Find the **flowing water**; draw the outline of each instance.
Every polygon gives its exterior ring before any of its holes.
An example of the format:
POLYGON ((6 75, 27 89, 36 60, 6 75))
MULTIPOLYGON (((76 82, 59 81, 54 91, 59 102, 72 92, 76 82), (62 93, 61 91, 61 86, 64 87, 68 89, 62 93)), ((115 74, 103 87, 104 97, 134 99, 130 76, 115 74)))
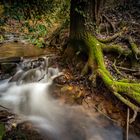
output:
MULTIPOLYGON (((53 98, 52 93, 53 95, 53 86, 54 86, 53 82, 55 78, 63 74, 56 68, 48 67, 48 59, 43 58, 45 61, 38 67, 24 71, 21 66, 15 75, 11 78, 7 80, 0 82, 0 104, 12 110, 17 114, 24 120, 29 120, 35 124, 40 129, 44 136, 52 140, 110 140, 123 140, 122 130, 114 125, 113 124, 107 127, 100 126, 100 120, 95 117, 90 117, 80 110, 80 106, 72 106, 61 104, 58 100, 53 98)), ((137 140, 137 138, 133 138, 131 139, 137 140)))

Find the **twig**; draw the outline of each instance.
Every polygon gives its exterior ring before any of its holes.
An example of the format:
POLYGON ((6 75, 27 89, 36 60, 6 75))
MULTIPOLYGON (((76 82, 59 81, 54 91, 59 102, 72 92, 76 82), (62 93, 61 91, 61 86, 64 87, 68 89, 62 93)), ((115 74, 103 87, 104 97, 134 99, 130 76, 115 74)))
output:
MULTIPOLYGON (((105 116, 105 117, 113 122, 117 123, 118 121, 111 118, 97 107, 95 106, 91 106, 98 111, 101 115, 105 116)), ((85 103, 89 106, 87 107, 90 107, 87 101, 84 99, 85 103)))
POLYGON ((0 104, 0 108, 3 108, 7 110, 11 110, 10 109, 5 107, 1 105, 0 104))
POLYGON ((103 16, 110 25, 112 28, 114 33, 116 30, 116 29, 114 25, 109 19, 106 15, 103 15, 103 16))
POLYGON ((139 76, 140 75, 140 71, 132 74, 135 76, 139 76))
POLYGON ((8 116, 7 119, 5 115, 5 118, 0 119, 0 122, 6 122, 15 118, 14 116, 8 116))
POLYGON ((105 23, 106 30, 107 36, 109 33, 109 29, 108 31, 107 23, 105 23))
POLYGON ((130 124, 134 122, 137 116, 137 111, 134 111, 133 117, 131 118, 129 122, 130 122, 130 124))
POLYGON ((126 57, 118 64, 121 65, 125 62, 127 58, 126 57))
POLYGON ((113 122, 118 123, 118 121, 113 119, 106 114, 104 113, 99 109, 97 108, 99 107, 94 106, 93 109, 94 107, 97 111, 108 119, 112 121, 113 122))
POLYGON ((128 106, 127 111, 127 117, 126 130, 126 140, 128 140, 129 130, 129 122, 130 110, 128 106))
POLYGON ((137 69, 131 69, 123 67, 117 66, 117 68, 123 70, 132 72, 136 72, 140 71, 139 69, 135 70, 137 69))
POLYGON ((126 78, 127 76, 121 73, 117 68, 116 64, 116 60, 115 60, 112 66, 113 66, 114 70, 118 73, 117 74, 121 75, 121 76, 126 78))

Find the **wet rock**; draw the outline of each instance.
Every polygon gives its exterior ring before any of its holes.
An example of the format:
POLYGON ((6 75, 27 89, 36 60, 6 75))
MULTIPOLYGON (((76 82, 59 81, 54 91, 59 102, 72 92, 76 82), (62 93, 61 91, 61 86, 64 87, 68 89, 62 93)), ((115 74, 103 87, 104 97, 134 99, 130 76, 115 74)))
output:
POLYGON ((7 139, 12 140, 27 140, 26 136, 25 135, 25 134, 20 131, 14 130, 7 132, 6 133, 3 137, 2 140, 9 140, 7 139))
POLYGON ((10 82, 17 82, 21 77, 24 73, 24 71, 22 70, 20 71, 19 71, 13 76, 12 77, 9 81, 10 82))
POLYGON ((54 82, 57 84, 63 85, 64 84, 68 81, 67 80, 65 76, 61 76, 56 78, 55 78, 54 82))
POLYGON ((2 62, 7 63, 8 61, 8 63, 12 62, 17 63, 21 61, 22 60, 21 57, 8 57, 6 58, 0 58, 0 63, 4 63, 2 62))
POLYGON ((17 66, 17 64, 15 63, 2 63, 0 64, 1 70, 3 73, 12 73, 16 70, 17 66))
POLYGON ((33 125, 29 122, 24 122, 19 124, 18 124, 16 128, 14 128, 10 131, 6 132, 5 136, 4 134, 3 140, 9 140, 7 139, 14 140, 43 140, 43 138, 39 133, 37 129, 35 129, 33 125))
MULTIPOLYGON (((36 68, 43 64, 42 60, 38 60, 34 59, 36 60, 28 60, 23 62, 22 65, 22 69, 24 70, 28 70, 34 68, 36 68)), ((43 60, 44 62, 44 59, 43 60)))
POLYGON ((6 122, 11 119, 14 118, 14 114, 11 113, 6 110, 3 110, 4 109, 8 109, 2 106, 0 106, 0 122, 6 122), (2 110, 1 110, 1 109, 2 109, 2 110))
POLYGON ((9 74, 1 74, 0 76, 0 80, 2 80, 10 78, 12 76, 9 74))

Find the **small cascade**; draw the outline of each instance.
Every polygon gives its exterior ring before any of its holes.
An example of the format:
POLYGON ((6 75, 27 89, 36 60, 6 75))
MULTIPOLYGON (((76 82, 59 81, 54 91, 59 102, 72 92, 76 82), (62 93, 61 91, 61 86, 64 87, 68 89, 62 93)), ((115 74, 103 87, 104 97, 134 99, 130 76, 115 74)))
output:
POLYGON ((52 71, 57 71, 53 68, 48 68, 48 66, 49 57, 41 57, 43 58, 39 58, 39 60, 34 60, 30 62, 31 61, 26 60, 22 63, 20 68, 17 72, 9 81, 10 82, 16 82, 18 85, 30 83, 37 82, 45 80, 49 79, 48 78, 47 76, 51 74, 51 73, 55 74, 56 73, 52 71), (52 69, 50 70, 49 71, 48 73, 48 70, 49 69, 52 69))

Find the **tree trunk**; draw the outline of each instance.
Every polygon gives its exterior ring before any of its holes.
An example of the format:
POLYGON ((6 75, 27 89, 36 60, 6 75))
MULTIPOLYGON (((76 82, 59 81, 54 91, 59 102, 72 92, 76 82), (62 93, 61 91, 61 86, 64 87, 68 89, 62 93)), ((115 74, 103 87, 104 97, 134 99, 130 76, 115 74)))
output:
POLYGON ((105 1, 106 0, 71 0, 70 17, 70 38, 73 39, 80 38, 85 35, 86 32, 94 32, 94 26, 92 25, 98 24, 99 26, 100 16, 100 12, 102 8, 105 1))
MULTIPOLYGON (((84 16, 85 16, 86 13, 87 15, 87 10, 89 9, 88 6, 88 0, 86 1, 82 0, 71 0, 70 20, 70 38, 73 39, 80 39, 82 37, 86 30, 86 20, 84 16)), ((89 0, 90 1, 92 0, 89 0)))

